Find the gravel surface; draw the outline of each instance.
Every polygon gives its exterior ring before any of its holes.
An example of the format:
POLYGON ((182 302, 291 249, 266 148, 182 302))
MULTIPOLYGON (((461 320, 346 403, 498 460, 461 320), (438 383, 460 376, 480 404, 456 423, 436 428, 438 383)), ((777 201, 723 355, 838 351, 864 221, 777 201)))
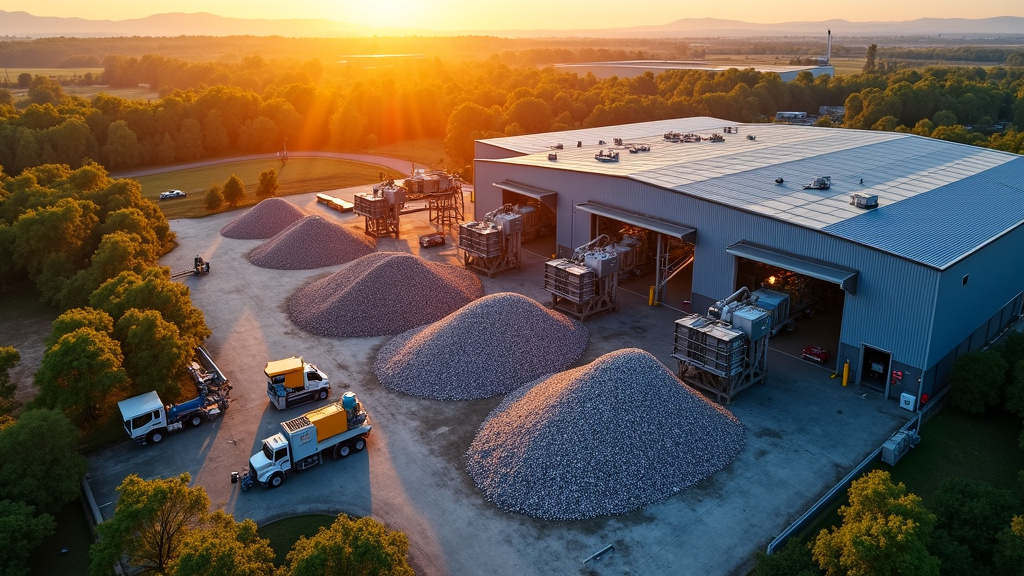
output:
POLYGON ((728 465, 744 447, 744 426, 729 412, 683 384, 652 355, 635 347, 608 353, 587 365, 546 377, 513 392, 485 419, 467 452, 467 472, 488 500, 504 510, 552 520, 569 520, 624 513, 670 496, 697 483, 728 465))
POLYGON ((505 292, 486 296, 470 303, 433 324, 401 334, 382 347, 374 364, 374 369, 383 386, 412 395, 442 400, 464 400, 484 398, 505 394, 541 376, 564 370, 579 358, 587 344, 588 332, 583 324, 546 308, 532 299, 515 293, 505 292))
POLYGON ((266 242, 250 251, 247 256, 248 260, 259 267, 282 270, 298 270, 311 269, 341 264, 375 252, 375 243, 363 234, 354 232, 318 215, 309 215, 293 223, 266 242))
POLYGON ((290 320, 304 330, 316 335, 330 337, 368 337, 398 334, 443 318, 483 294, 482 284, 476 274, 461 267, 427 261, 411 254, 399 252, 377 252, 354 260, 344 269, 298 288, 287 300, 287 309, 290 320))
POLYGON ((223 227, 220 232, 225 237, 236 239, 269 239, 308 214, 288 201, 278 198, 269 198, 262 201, 223 227))

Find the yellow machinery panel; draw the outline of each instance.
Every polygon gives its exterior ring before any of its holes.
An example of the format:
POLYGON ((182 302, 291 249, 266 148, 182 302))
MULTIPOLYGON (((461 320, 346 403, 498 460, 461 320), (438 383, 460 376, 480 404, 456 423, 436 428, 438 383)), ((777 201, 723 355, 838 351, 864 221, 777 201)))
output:
POLYGON ((305 416, 316 427, 318 441, 322 442, 328 438, 348 430, 348 418, 347 413, 339 401, 320 408, 307 413, 305 416))
POLYGON ((303 361, 302 357, 292 357, 284 359, 268 362, 265 369, 266 374, 271 383, 276 384, 282 384, 288 388, 294 389, 303 387, 303 361))

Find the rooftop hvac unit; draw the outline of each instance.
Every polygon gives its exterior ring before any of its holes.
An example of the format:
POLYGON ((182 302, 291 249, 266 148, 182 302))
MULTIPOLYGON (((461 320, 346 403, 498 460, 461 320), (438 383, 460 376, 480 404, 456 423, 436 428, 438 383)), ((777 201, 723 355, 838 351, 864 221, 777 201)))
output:
POLYGON ((872 209, 878 207, 878 199, 877 195, 871 195, 856 193, 851 195, 850 204, 862 209, 872 209))

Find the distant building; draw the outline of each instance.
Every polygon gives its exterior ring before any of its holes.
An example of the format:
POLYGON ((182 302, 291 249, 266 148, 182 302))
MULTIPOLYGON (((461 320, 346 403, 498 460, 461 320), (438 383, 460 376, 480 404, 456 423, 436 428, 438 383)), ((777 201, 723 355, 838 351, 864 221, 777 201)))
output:
POLYGON ((802 71, 809 71, 815 78, 824 74, 834 75, 834 67, 830 65, 787 66, 737 64, 728 66, 714 65, 700 61, 678 61, 637 60, 633 61, 621 61, 557 64, 554 68, 566 72, 574 72, 581 76, 591 73, 600 80, 614 76, 625 78, 639 76, 647 72, 657 75, 670 70, 698 70, 716 72, 722 72, 732 68, 744 69, 751 68, 763 73, 776 72, 784 82, 793 81, 802 71))

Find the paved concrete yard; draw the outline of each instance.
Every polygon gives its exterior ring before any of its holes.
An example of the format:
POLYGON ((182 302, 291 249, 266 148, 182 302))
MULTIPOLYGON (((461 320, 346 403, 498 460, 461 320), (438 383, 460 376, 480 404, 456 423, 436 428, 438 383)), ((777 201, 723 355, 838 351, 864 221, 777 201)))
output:
MULTIPOLYGON (((742 573, 751 557, 911 415, 872 392, 842 387, 829 370, 774 351, 768 355, 769 383, 745 391, 729 407, 746 428, 746 445, 739 458, 720 473, 693 488, 629 514, 574 522, 549 522, 503 512, 485 501, 464 472, 464 453, 480 423, 500 399, 446 403, 412 397, 381 388, 370 369, 376 351, 387 338, 331 339, 311 336, 290 323, 283 308, 286 298, 302 283, 335 272, 344 266, 305 271, 273 271, 251 265, 243 256, 262 242, 227 239, 218 232, 242 212, 171 221, 180 246, 160 262, 175 271, 189 269, 197 253, 212 263, 209 276, 185 278, 213 333, 207 346, 233 385, 231 407, 220 420, 171 436, 162 445, 139 447, 126 442, 91 456, 91 485, 105 518, 113 515, 117 485, 131 472, 145 478, 168 477, 187 472, 207 491, 214 506, 261 524, 289 515, 311 512, 366 514, 409 536, 411 561, 419 575, 587 574, 706 575, 742 573), (306 405, 279 412, 266 400, 263 367, 268 360, 299 354, 324 369, 331 378, 335 400, 347 389, 355 391, 370 413, 374 428, 364 452, 293 475, 279 490, 255 488, 243 494, 230 480, 231 471, 242 471, 262 439, 278 431, 280 422, 321 404, 306 405), (615 549, 598 560, 582 562, 609 544, 615 549)), ((614 349, 643 347, 674 371, 677 363, 671 358, 674 323, 681 311, 647 305, 647 286, 621 284, 620 311, 589 319, 590 341, 580 365, 614 349)), ((542 255, 527 254, 522 269, 483 279, 486 292, 515 291, 545 302, 542 255)), ((417 236, 436 230, 423 212, 401 218, 402 237, 380 239, 377 249, 420 253, 417 236)), ((362 217, 329 211, 308 194, 286 199, 362 233, 362 217)), ((457 228, 444 247, 424 249, 421 255, 430 260, 462 264, 454 245, 457 228)), ((347 199, 364 188, 335 191, 347 199)), ((394 289, 402 290, 402 278, 394 278, 394 289)), ((799 332, 778 338, 800 338, 799 332)))

